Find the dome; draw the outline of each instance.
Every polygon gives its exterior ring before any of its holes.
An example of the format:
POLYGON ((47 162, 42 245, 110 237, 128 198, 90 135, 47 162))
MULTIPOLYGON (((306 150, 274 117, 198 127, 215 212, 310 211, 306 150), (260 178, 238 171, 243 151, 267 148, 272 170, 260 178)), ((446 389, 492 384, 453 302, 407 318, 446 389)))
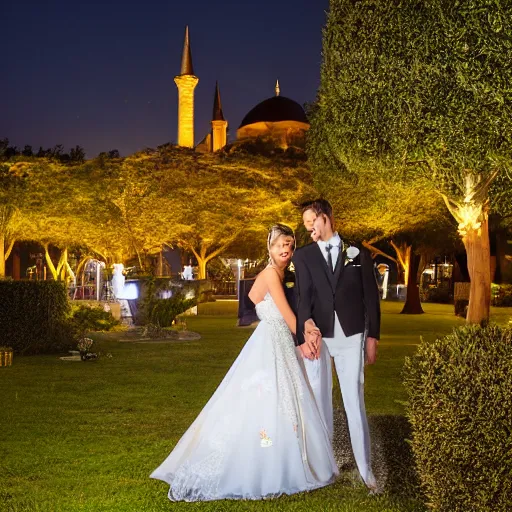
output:
POLYGON ((300 104, 288 98, 281 96, 274 96, 263 101, 254 107, 243 119, 239 128, 252 124, 260 122, 270 122, 293 121, 309 124, 304 110, 300 104))

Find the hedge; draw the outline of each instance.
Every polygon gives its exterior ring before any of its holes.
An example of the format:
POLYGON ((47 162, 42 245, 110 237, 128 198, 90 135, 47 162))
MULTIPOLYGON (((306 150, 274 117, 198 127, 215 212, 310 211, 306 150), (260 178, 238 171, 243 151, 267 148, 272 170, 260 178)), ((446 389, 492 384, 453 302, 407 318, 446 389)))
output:
POLYGON ((52 281, 0 281, 0 345, 12 347, 15 353, 22 354, 45 353, 63 351, 71 348, 74 344, 73 332, 69 323, 66 319, 69 309, 66 289, 63 283, 52 281))
POLYGON ((467 326, 457 329, 453 333, 433 342, 422 341, 416 354, 405 362, 405 384, 408 396, 406 410, 412 429, 411 443, 421 483, 430 505, 434 510, 455 512, 460 511, 498 512, 512 510, 512 330, 492 325, 487 327, 467 326))

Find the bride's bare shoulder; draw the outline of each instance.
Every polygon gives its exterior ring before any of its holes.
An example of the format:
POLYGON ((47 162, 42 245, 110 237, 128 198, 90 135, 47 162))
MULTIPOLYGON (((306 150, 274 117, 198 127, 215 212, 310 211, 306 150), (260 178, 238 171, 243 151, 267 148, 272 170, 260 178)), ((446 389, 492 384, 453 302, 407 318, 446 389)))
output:
POLYGON ((257 275, 249 293, 249 297, 253 303, 260 302, 263 298, 268 290, 268 283, 266 275, 266 268, 257 275))
POLYGON ((266 291, 268 291, 268 288, 274 284, 281 282, 280 276, 277 270, 273 266, 268 266, 259 273, 256 279, 255 286, 259 279, 262 287, 266 288, 266 291))
POLYGON ((254 302, 256 301, 254 299, 258 300, 262 300, 263 298, 269 290, 273 283, 281 281, 276 270, 273 267, 269 266, 264 269, 258 274, 252 287, 249 294, 249 298, 254 302))

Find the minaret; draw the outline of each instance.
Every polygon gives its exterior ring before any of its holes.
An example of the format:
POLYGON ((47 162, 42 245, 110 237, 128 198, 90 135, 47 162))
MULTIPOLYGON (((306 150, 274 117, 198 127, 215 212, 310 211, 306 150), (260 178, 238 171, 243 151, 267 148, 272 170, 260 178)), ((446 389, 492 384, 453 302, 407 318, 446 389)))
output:
POLYGON ((178 134, 177 141, 179 146, 194 148, 194 90, 198 83, 199 79, 194 75, 191 54, 189 36, 189 30, 187 25, 185 32, 185 37, 182 58, 180 75, 175 76, 174 80, 178 89, 178 134))
POLYGON ((218 82, 216 82, 212 121, 212 148, 214 152, 224 147, 227 143, 227 126, 228 124, 223 115, 218 82))
POLYGON ((280 95, 280 88, 278 79, 276 80, 275 91, 275 95, 278 96, 280 95))

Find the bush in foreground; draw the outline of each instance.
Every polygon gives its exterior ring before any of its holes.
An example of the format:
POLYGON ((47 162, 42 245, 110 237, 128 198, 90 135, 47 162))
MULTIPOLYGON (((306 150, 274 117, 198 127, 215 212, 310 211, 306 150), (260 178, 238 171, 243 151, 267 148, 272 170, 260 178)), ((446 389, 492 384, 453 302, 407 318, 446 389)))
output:
POLYGON ((84 336, 86 332, 97 331, 109 331, 120 322, 116 320, 109 311, 105 311, 101 306, 77 305, 72 304, 70 319, 73 328, 77 333, 78 336, 84 336))
POLYGON ((170 327, 173 323, 177 316, 183 313, 198 303, 195 299, 186 299, 178 294, 168 299, 154 299, 151 303, 149 311, 149 323, 162 327, 170 327))
POLYGON ((512 330, 493 325, 484 328, 477 326, 465 326, 434 342, 422 342, 414 356, 405 361, 405 383, 408 395, 407 414, 412 427, 412 447, 420 480, 432 508, 441 511, 487 512, 510 511, 512 503, 512 330))
POLYGON ((75 339, 70 325, 66 318, 69 310, 69 306, 66 289, 63 283, 52 281, 0 281, 0 345, 11 346, 16 354, 49 353, 63 351, 73 347, 75 339))

